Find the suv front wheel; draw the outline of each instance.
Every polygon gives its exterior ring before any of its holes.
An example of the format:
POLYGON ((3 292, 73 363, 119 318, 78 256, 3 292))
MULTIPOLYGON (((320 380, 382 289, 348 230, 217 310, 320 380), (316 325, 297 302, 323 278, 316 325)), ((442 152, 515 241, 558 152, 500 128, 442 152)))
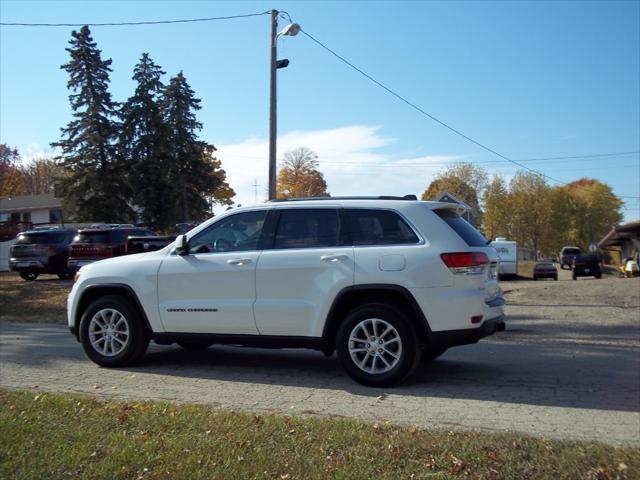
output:
POLYGON ((419 361, 420 355, 418 336, 411 322, 403 312, 390 305, 373 303, 360 306, 350 312, 338 329, 336 340, 336 351, 341 362, 349 375, 358 382, 367 386, 384 387, 398 383, 414 371, 419 361))
POLYGON ((82 316, 80 324, 80 341, 85 352, 90 359, 99 365, 107 367, 120 367, 134 363, 142 357, 146 351, 149 343, 149 335, 136 308, 127 298, 116 295, 109 295, 98 299, 91 303, 82 316))

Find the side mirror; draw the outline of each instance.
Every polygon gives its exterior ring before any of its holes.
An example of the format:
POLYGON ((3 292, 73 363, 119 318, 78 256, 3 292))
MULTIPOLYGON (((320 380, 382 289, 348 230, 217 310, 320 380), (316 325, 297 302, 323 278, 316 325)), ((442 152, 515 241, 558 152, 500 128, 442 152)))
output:
POLYGON ((188 255, 190 250, 189 243, 187 235, 184 234, 180 236, 179 235, 176 247, 176 253, 181 256, 188 255))

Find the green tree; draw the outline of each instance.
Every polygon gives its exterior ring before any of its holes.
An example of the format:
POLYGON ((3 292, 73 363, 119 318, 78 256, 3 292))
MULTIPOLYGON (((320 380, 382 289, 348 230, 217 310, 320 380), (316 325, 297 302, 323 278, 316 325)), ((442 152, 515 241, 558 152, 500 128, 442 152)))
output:
POLYGON ((493 240, 497 237, 509 237, 509 231, 510 211, 509 192, 506 183, 501 175, 496 174, 486 188, 483 195, 483 200, 484 210, 482 227, 486 237, 493 240))
POLYGON ((621 222, 623 217, 621 210, 623 203, 618 197, 614 195, 610 186, 595 179, 583 178, 570 183, 565 187, 570 193, 573 205, 570 238, 574 243, 586 250, 591 243, 596 243, 612 228, 621 222))
POLYGON ((215 154, 216 148, 212 145, 206 145, 203 151, 203 159, 210 167, 218 180, 218 184, 214 192, 210 196, 209 201, 211 205, 215 204, 224 205, 232 205, 235 192, 228 183, 226 177, 226 172, 222 167, 221 160, 216 157, 215 154))
POLYGON ((65 206, 75 212, 76 220, 116 222, 129 221, 134 215, 129 203, 131 190, 127 180, 127 165, 118 154, 116 142, 118 137, 117 106, 108 90, 112 59, 102 60, 101 53, 93 39, 88 27, 84 26, 79 31, 73 31, 68 50, 71 58, 69 62, 61 66, 70 76, 67 86, 73 93, 69 97, 74 119, 62 131, 61 140, 51 145, 61 148, 62 153, 58 158, 67 174, 61 183, 65 206))
POLYGON ((510 193, 508 199, 511 205, 511 211, 510 226, 511 238, 515 239, 520 246, 531 248, 536 252, 544 246, 544 241, 551 233, 549 223, 551 212, 550 188, 543 177, 535 173, 518 171, 510 182, 510 193))
POLYGON ((277 198, 324 197, 331 195, 327 191, 327 185, 322 173, 318 169, 318 156, 311 150, 305 147, 299 147, 293 150, 285 152, 283 161, 278 175, 277 184, 277 198))
POLYGON ((434 200, 446 192, 449 192, 470 206, 475 210, 477 221, 481 223, 482 213, 479 201, 483 190, 486 186, 487 182, 487 173, 483 168, 470 164, 466 163, 462 164, 452 165, 441 171, 429 185, 422 196, 422 200, 434 200))
POLYGON ((128 159, 131 166, 129 171, 134 203, 139 210, 141 219, 144 224, 157 230, 166 230, 175 221, 166 205, 167 200, 172 191, 169 174, 171 167, 167 143, 168 131, 159 102, 159 97, 164 87, 161 78, 164 73, 160 66, 156 65, 147 53, 143 53, 141 59, 134 69, 133 79, 137 82, 135 92, 122 106, 121 111, 122 125, 120 137, 120 147, 122 156, 128 159))
POLYGON ((174 218, 179 218, 184 222, 204 219, 209 215, 210 207, 207 198, 213 195, 220 182, 211 163, 206 161, 206 150, 214 147, 198 140, 197 133, 203 126, 196 119, 195 112, 200 109, 200 99, 195 98, 194 94, 182 72, 172 78, 163 91, 161 105, 164 120, 168 128, 167 142, 170 167, 168 171, 172 192, 165 201, 165 205, 175 206, 172 212, 174 218))
POLYGON ((51 158, 35 158, 28 164, 19 166, 19 171, 22 178, 22 182, 24 186, 24 194, 28 195, 51 194, 55 193, 56 183, 60 181, 64 175, 63 168, 51 158))
POLYGON ((19 152, 15 148, 11 148, 6 144, 0 144, 0 198, 10 197, 23 194, 25 189, 23 184, 18 165, 20 158, 19 152))

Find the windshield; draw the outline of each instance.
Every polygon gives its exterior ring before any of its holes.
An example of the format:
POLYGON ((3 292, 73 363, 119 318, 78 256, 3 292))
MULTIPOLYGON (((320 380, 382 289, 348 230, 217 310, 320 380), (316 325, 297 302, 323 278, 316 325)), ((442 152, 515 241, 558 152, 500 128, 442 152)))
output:
POLYGON ((46 232, 48 233, 28 233, 20 234, 17 239, 16 244, 49 244, 64 243, 66 234, 58 232, 54 233, 46 232))
POLYGON ((79 243, 110 243, 110 232, 106 231, 97 231, 95 232, 81 232, 74 238, 74 242, 79 243))

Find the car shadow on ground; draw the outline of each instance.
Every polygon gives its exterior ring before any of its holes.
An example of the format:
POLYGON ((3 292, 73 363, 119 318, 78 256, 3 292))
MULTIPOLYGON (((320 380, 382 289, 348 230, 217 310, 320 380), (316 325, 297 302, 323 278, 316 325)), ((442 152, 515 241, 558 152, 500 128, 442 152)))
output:
MULTIPOLYGON (((158 391, 162 390, 161 383, 171 383, 171 378, 247 383, 326 390, 328 396, 335 390, 372 398, 385 394, 446 399, 464 399, 534 405, 626 411, 637 411, 640 407, 640 383, 637 376, 640 361, 635 348, 607 347, 588 345, 569 345, 483 341, 474 345, 452 348, 437 360, 420 365, 415 373, 404 383, 392 388, 370 388, 357 384, 347 376, 335 355, 328 358, 319 352, 288 349, 279 350, 216 346, 205 350, 189 351, 175 345, 161 346, 152 343, 145 357, 138 365, 110 371, 121 372, 123 381, 133 373, 139 377, 158 376, 158 391)), ((101 369, 86 359, 79 344, 65 330, 22 325, 19 334, 22 340, 19 344, 1 345, 2 362, 14 362, 47 369, 54 375, 69 362, 86 364, 86 368, 95 370, 95 377, 99 378, 101 369)), ((4 325, 2 331, 4 337, 13 336, 4 325)))

